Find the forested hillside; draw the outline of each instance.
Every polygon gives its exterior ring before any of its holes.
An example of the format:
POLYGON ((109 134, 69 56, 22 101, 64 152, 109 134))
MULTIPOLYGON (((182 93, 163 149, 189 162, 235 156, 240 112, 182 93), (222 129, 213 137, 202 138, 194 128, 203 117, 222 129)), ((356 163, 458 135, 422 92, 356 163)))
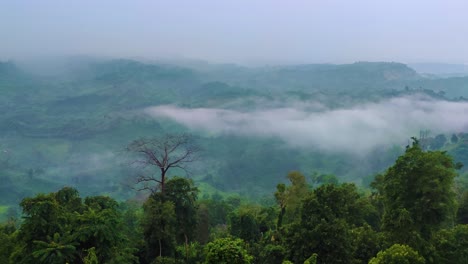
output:
MULTIPOLYGON (((411 136, 417 136, 424 130, 424 149, 445 149, 458 161, 467 162, 467 141, 463 122, 441 123, 444 127, 432 127, 432 121, 417 123, 403 120, 396 131, 379 126, 377 122, 366 124, 367 109, 407 106, 423 105, 414 112, 425 111, 425 104, 463 104, 464 86, 468 83, 462 78, 426 79, 404 64, 362 62, 344 65, 327 64, 249 68, 234 65, 196 64, 145 63, 128 60, 78 59, 64 60, 59 71, 44 73, 10 62, 0 63, 0 107, 1 189, 0 196, 4 208, 14 208, 23 198, 41 192, 52 192, 65 185, 75 187, 84 195, 108 194, 119 200, 131 198, 137 195, 130 186, 136 176, 124 149, 134 139, 168 134, 189 133, 194 135, 202 149, 199 159, 191 165, 190 175, 203 193, 236 193, 246 197, 268 197, 278 182, 286 181, 284 175, 293 170, 303 171, 309 181, 315 175, 333 175, 342 181, 349 181, 366 187, 375 174, 383 171, 402 153, 411 136), (359 122, 364 122, 361 127, 348 127, 346 119, 336 119, 343 113, 348 113, 359 122), (188 122, 186 116, 193 117, 194 123, 188 122)), ((172 171, 173 175, 186 176, 185 171, 172 171)))

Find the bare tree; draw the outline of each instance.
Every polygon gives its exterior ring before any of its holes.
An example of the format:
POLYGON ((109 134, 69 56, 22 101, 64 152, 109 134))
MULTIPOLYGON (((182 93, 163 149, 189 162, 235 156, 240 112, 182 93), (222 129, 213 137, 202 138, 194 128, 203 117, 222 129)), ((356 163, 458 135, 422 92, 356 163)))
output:
POLYGON ((187 165, 196 160, 200 148, 195 144, 192 136, 188 134, 169 134, 162 137, 144 138, 135 140, 126 147, 126 150, 137 155, 136 159, 132 163, 145 168, 152 167, 156 168, 157 173, 151 173, 147 170, 143 170, 142 174, 138 175, 136 180, 137 190, 149 190, 154 193, 159 190, 163 193, 165 185, 167 173, 170 169, 176 168, 184 170, 187 174, 187 165))

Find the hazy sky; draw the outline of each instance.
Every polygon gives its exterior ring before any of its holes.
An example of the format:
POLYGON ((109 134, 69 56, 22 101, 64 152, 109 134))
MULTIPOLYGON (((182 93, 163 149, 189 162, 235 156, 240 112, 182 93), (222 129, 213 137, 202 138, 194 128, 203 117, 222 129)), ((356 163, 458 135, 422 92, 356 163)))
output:
POLYGON ((306 1, 280 0, 169 0, 165 1, 117 0, 68 1, 58 0, 0 0, 0 60, 12 59, 34 55, 68 55, 77 54, 125 57, 168 58, 173 57, 203 59, 216 62, 259 63, 306 63, 323 62, 342 63, 362 60, 379 61, 468 63, 468 0, 310 0, 306 1))

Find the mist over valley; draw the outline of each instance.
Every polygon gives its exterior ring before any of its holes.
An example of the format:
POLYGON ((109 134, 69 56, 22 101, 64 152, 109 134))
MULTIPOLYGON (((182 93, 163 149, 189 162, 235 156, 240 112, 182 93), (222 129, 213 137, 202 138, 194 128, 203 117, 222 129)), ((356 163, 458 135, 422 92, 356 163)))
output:
MULTIPOLYGON (((5 188, 15 192, 4 193, 6 201, 13 202, 38 191, 49 191, 57 186, 70 185, 77 186, 85 194, 108 193, 116 197, 128 198, 135 195, 130 183, 135 172, 126 166, 129 158, 123 150, 128 143, 137 138, 176 133, 189 133, 195 135, 203 150, 200 159, 192 165, 191 175, 203 188, 248 196, 268 195, 277 183, 286 180, 285 175, 292 170, 298 170, 310 175, 315 173, 336 175, 341 181, 351 181, 365 185, 374 174, 384 171, 404 150, 411 137, 420 137, 421 131, 425 131, 426 149, 445 149, 454 155, 457 161, 464 162, 466 156, 464 139, 468 124, 464 117, 468 111, 467 93, 468 77, 430 78, 423 76, 404 64, 363 62, 342 65, 324 64, 252 67, 204 63, 186 64, 141 62, 123 59, 69 58, 61 62, 60 71, 38 72, 22 63, 4 62, 0 65, 0 79, 2 90, 1 140, 3 177, 6 183, 5 188), (453 134, 461 139, 456 142, 449 141, 453 134), (443 142, 435 140, 438 135, 444 135, 443 142)), ((186 173, 175 170, 174 175, 186 173)))

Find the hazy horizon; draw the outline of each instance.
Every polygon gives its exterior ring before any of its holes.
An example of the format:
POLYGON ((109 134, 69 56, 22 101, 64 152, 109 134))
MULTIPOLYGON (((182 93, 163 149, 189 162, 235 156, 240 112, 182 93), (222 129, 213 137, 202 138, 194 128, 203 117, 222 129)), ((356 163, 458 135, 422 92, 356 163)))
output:
POLYGON ((351 63, 357 61, 392 61, 406 63, 443 63, 466 64, 468 60, 468 30, 467 1, 407 1, 399 0, 385 3, 368 0, 346 1, 247 1, 223 2, 211 0, 191 1, 72 1, 20 1, 0 2, 0 33, 3 37, 0 46, 0 60, 14 60, 37 57, 81 55, 120 58, 159 59, 197 59, 215 63, 233 63, 245 65, 319 63, 351 63))

